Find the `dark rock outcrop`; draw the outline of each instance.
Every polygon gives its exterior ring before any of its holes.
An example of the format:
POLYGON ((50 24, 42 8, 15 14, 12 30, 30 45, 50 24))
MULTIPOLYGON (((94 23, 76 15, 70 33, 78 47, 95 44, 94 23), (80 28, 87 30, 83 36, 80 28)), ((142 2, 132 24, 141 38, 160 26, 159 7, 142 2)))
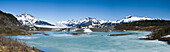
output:
POLYGON ((26 30, 29 30, 29 27, 27 26, 21 25, 21 23, 11 14, 2 12, 1 10, 0 12, 0 34, 5 34, 3 33, 8 34, 14 34, 12 33, 18 34, 22 32, 22 33, 26 33, 26 30))
POLYGON ((127 35, 138 34, 136 33, 129 33, 125 34, 111 34, 107 36, 120 36, 127 35))
POLYGON ((119 36, 128 35, 130 34, 111 34, 109 35, 107 36, 119 36))
POLYGON ((100 28, 89 28, 94 32, 109 32, 114 30, 114 26, 106 26, 108 27, 100 28))
POLYGON ((8 28, 15 29, 19 29, 19 26, 21 26, 20 22, 11 14, 2 12, 1 10, 0 13, 0 25, 1 27, 0 28, 8 28))

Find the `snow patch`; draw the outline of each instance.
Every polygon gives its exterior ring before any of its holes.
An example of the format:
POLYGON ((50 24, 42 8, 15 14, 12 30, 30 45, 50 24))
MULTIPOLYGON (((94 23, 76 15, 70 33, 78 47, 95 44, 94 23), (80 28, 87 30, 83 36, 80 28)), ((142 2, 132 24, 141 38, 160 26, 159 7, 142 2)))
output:
POLYGON ((165 35, 167 36, 163 36, 162 38, 166 38, 170 37, 170 35, 165 35))
POLYGON ((165 44, 166 44, 166 42, 155 40, 148 40, 144 42, 156 43, 165 44))
POLYGON ((146 36, 139 36, 141 37, 137 37, 140 38, 149 38, 146 36))
POLYGON ((63 37, 72 36, 74 35, 62 34, 60 35, 50 35, 48 36, 59 37, 63 37))
POLYGON ((84 32, 92 32, 92 30, 90 29, 84 29, 83 28, 84 32))

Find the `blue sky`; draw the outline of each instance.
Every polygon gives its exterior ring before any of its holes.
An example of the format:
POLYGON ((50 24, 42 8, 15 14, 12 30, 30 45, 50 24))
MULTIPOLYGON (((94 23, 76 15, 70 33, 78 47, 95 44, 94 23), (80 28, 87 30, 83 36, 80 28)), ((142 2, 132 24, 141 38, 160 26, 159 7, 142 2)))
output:
POLYGON ((39 19, 47 21, 54 23, 55 23, 58 21, 68 20, 75 19, 82 19, 87 17, 91 17, 99 19, 108 20, 118 20, 124 18, 124 17, 129 15, 138 16, 148 16, 152 18, 159 18, 166 19, 170 20, 170 0, 0 0, 0 10, 11 13, 15 15, 18 15, 24 13, 32 14, 34 16, 39 19))

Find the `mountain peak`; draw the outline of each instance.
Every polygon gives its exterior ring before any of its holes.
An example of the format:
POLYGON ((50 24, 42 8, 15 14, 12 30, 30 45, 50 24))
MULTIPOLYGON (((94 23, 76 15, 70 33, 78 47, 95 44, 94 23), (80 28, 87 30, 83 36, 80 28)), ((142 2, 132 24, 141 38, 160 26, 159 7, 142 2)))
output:
POLYGON ((130 16, 127 16, 124 18, 118 21, 118 23, 131 22, 143 20, 154 20, 150 18, 149 18, 146 16, 134 16, 128 15, 130 16))
POLYGON ((31 25, 37 21, 40 21, 33 16, 29 14, 25 13, 24 13, 20 15, 17 15, 16 17, 22 24, 27 25, 31 25))
POLYGON ((26 13, 24 13, 19 16, 25 16, 25 17, 29 16, 33 18, 36 18, 30 14, 26 13))
POLYGON ((134 16, 130 15, 128 16, 127 16, 123 19, 135 18, 150 18, 147 16, 134 16))
POLYGON ((129 15, 124 18, 127 19, 133 17, 132 15, 129 15))
POLYGON ((29 15, 27 13, 23 13, 22 15, 29 15))
POLYGON ((84 18, 87 19, 94 19, 96 18, 86 17, 88 18, 84 18))
POLYGON ((21 14, 22 15, 27 16, 28 15, 32 16, 32 15, 25 13, 21 14))
POLYGON ((16 18, 21 19, 28 19, 37 20, 39 19, 37 19, 33 16, 30 14, 24 13, 20 15, 16 15, 16 18))

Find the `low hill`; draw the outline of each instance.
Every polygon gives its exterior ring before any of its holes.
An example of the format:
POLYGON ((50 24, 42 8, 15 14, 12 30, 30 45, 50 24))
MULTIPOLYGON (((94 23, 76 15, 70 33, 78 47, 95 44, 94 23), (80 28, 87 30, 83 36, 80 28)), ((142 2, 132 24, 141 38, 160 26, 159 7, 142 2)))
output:
MULTIPOLYGON (((152 39, 164 40, 164 38, 162 38, 163 36, 170 35, 170 21, 168 20, 145 20, 141 21, 138 21, 130 23, 123 23, 119 24, 114 27, 116 30, 139 30, 152 31, 152 34, 148 35, 148 38, 146 39, 154 40, 152 39)), ((170 39, 166 39, 166 41, 170 41, 170 39)))
POLYGON ((3 37, 3 36, 10 35, 15 35, 13 34, 17 35, 15 34, 19 35, 23 34, 27 34, 29 33, 25 31, 30 28, 26 27, 28 26, 22 26, 20 22, 11 14, 2 12, 1 10, 0 13, 0 52, 39 52, 39 50, 33 47, 30 47, 23 43, 21 43, 16 40, 11 40, 13 39, 3 37))

